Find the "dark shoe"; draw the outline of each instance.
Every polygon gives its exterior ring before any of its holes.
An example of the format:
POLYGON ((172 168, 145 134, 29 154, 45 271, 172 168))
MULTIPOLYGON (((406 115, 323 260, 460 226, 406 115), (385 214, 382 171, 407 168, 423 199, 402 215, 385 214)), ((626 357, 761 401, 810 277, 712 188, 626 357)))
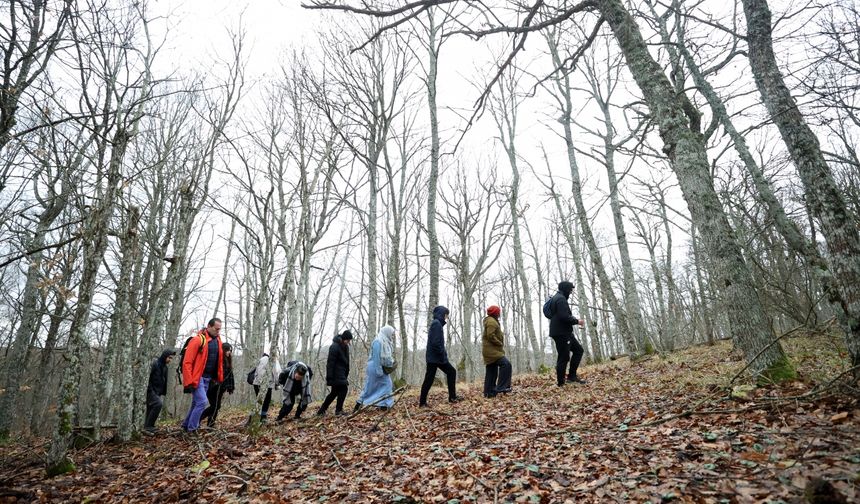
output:
POLYGON ((418 407, 421 408, 427 408, 429 407, 428 404, 424 403, 419 403, 418 407))
POLYGON ((381 411, 387 411, 391 408, 387 406, 380 406, 377 408, 381 411))
POLYGON ((353 409, 353 413, 357 412, 361 409, 362 405, 361 403, 356 402, 356 403, 353 409))
POLYGON ((495 393, 489 394, 490 393, 485 393, 483 394, 485 398, 493 398, 497 395, 495 393))
POLYGON ((345 411, 341 410, 342 411, 337 411, 335 412, 335 416, 348 416, 348 415, 345 411))
POLYGON ((455 403, 460 402, 464 399, 460 398, 462 397, 456 396, 452 398, 449 398, 448 402, 451 403, 455 403))
POLYGON ((502 394, 507 394, 512 392, 512 387, 511 389, 510 387, 505 389, 499 390, 496 391, 497 394, 501 393, 502 394))
POLYGON ((567 381, 569 383, 573 383, 584 384, 588 383, 585 380, 577 377, 572 377, 574 378, 568 378, 567 381))
POLYGON ((319 417, 323 417, 325 414, 325 412, 321 410, 318 410, 315 414, 315 416, 319 417))

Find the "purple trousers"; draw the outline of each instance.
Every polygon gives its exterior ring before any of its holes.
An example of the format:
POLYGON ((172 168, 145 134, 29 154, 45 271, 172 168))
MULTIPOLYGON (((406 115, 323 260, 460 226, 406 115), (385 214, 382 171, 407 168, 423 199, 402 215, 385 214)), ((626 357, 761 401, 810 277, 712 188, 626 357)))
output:
POLYGON ((209 377, 201 377, 198 387, 194 391, 192 395, 192 401, 190 409, 185 419, 182 423, 182 429, 189 432, 196 431, 199 427, 202 414, 209 404, 207 396, 207 392, 210 381, 209 377))

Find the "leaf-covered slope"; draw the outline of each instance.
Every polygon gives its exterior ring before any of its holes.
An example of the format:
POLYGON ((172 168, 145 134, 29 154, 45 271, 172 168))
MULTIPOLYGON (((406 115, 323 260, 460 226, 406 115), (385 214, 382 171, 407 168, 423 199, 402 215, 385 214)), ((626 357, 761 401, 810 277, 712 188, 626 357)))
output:
POLYGON ((99 445, 75 452, 78 473, 44 481, 42 461, 23 446, 4 447, 0 496, 30 500, 164 501, 381 502, 603 502, 611 498, 632 501, 733 502, 798 501, 813 478, 827 479, 848 502, 860 498, 856 489, 860 467, 860 410, 855 399, 846 399, 834 386, 810 395, 812 386, 838 374, 836 349, 826 341, 796 338, 788 343, 803 379, 777 388, 761 388, 731 396, 727 383, 742 364, 733 359, 727 345, 690 350, 633 364, 619 361, 586 368, 589 384, 557 388, 549 376, 517 376, 514 393, 491 400, 481 398, 479 385, 463 386, 464 403, 448 405, 443 390, 432 390, 429 409, 418 409, 414 392, 407 392, 390 412, 368 411, 351 418, 314 418, 268 427, 255 439, 242 432, 243 414, 229 415, 223 429, 188 437, 169 426, 164 434, 129 446, 99 445), (801 398, 772 400, 773 396, 801 398))

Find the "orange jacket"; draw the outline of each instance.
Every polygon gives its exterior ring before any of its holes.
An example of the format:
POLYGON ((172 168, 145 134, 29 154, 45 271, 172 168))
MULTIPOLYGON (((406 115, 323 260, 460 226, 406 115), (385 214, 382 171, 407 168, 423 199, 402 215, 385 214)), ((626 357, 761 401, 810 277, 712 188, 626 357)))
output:
MULTIPOLYGON (((185 354, 186 358, 182 364, 182 377, 184 386, 187 387, 197 388, 207 360, 209 343, 212 339, 204 327, 188 344, 185 354), (202 344, 200 335, 204 336, 204 340, 202 344), (194 359, 188 359, 191 355, 194 359)), ((218 345, 217 382, 223 382, 223 359, 222 342, 218 337, 218 345)))

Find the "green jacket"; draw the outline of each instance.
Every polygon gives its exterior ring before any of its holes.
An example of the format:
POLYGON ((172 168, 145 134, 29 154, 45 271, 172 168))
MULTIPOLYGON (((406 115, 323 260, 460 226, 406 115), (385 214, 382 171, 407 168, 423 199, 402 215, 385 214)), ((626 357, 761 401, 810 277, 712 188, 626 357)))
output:
POLYGON ((485 365, 489 365, 494 363, 505 356, 504 345, 504 335, 499 323, 494 317, 486 316, 483 322, 482 352, 485 365))

